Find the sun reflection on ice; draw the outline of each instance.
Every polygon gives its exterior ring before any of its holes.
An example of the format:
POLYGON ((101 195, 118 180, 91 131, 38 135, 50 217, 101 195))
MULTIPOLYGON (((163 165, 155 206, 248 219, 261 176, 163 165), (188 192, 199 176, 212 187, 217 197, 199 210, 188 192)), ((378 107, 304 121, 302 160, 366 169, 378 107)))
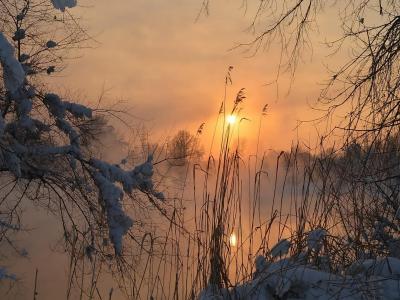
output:
POLYGON ((229 240, 230 246, 235 247, 237 246, 237 237, 235 233, 233 232, 230 236, 229 240))

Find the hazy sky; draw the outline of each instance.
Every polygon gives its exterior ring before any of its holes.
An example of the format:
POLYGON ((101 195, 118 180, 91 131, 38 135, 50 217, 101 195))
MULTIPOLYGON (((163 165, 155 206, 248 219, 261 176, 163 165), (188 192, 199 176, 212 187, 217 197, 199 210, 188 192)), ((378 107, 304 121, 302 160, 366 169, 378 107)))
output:
MULTIPOLYGON (((298 120, 306 120, 315 116, 309 107, 309 103, 314 103, 326 74, 323 64, 329 62, 325 57, 328 53, 319 43, 322 38, 316 33, 314 53, 306 53, 304 62, 297 71, 295 80, 288 96, 288 77, 281 78, 278 98, 276 85, 264 85, 275 79, 280 54, 277 47, 251 58, 241 50, 228 51, 237 44, 251 39, 251 34, 246 31, 254 12, 250 6, 246 14, 241 6, 242 0, 213 0, 210 9, 210 16, 203 15, 196 23, 202 0, 80 0, 80 4, 88 7, 75 8, 71 12, 82 16, 84 25, 100 44, 93 43, 94 49, 85 49, 73 55, 82 56, 69 62, 68 68, 51 81, 57 90, 67 90, 84 98, 84 102, 96 102, 104 85, 107 92, 104 105, 122 100, 121 109, 126 109, 139 118, 132 118, 133 122, 144 123, 158 142, 180 129, 187 129, 195 133, 200 124, 205 122, 203 144, 209 141, 224 92, 224 77, 229 66, 235 66, 232 74, 233 84, 228 91, 228 103, 232 103, 239 88, 246 88, 246 98, 243 115, 252 121, 243 123, 241 130, 242 138, 249 149, 253 148, 262 107, 268 102, 270 110, 263 122, 260 149, 287 148, 297 136, 296 125, 298 120)), ((26 288, 27 296, 32 289, 34 267, 40 267, 40 297, 54 298, 53 294, 64 288, 65 280, 61 278, 57 281, 54 275, 66 270, 65 265, 56 263, 66 257, 42 249, 44 242, 32 235, 29 250, 34 259, 28 263, 22 262, 18 268, 27 270, 26 288), (50 266, 46 273, 44 265, 50 266)), ((336 16, 327 14, 321 18, 320 29, 322 34, 328 28, 331 35, 336 27, 336 16)), ((47 240, 54 220, 39 215, 37 227, 47 233, 40 235, 47 240)), ((299 133, 302 139, 306 141, 313 136, 315 129, 306 125, 299 133)), ((55 240, 59 232, 51 232, 55 240)))
MULTIPOLYGON (((198 126, 205 121, 204 142, 208 141, 222 99, 224 88, 224 78, 229 65, 235 66, 232 75, 234 85, 229 89, 228 102, 232 102, 237 91, 244 86, 248 98, 245 102, 243 115, 253 120, 242 126, 243 137, 250 146, 253 132, 258 125, 258 120, 263 105, 269 102, 270 112, 263 124, 261 140, 263 149, 287 147, 297 135, 295 128, 298 120, 304 120, 316 115, 309 109, 309 103, 314 103, 326 74, 322 60, 328 52, 322 50, 317 32, 313 52, 305 53, 305 60, 298 70, 290 94, 286 95, 288 78, 282 77, 279 87, 279 98, 276 85, 264 86, 275 79, 279 57, 278 48, 250 57, 241 50, 228 51, 235 45, 250 40, 252 34, 246 31, 255 10, 250 6, 247 12, 241 7, 243 1, 212 1, 209 16, 202 15, 196 23, 202 0, 121 0, 115 1, 98 0, 79 2, 89 7, 75 9, 74 13, 81 14, 89 31, 100 43, 96 47, 78 52, 83 57, 69 62, 69 67, 56 81, 58 88, 78 91, 90 101, 96 101, 104 85, 107 90, 107 103, 124 99, 123 109, 130 108, 132 114, 144 120, 156 140, 160 141, 180 129, 186 129, 196 132, 198 126)), ((321 17, 320 31, 336 26, 335 18, 321 17)), ((301 129, 301 137, 307 141, 314 131, 312 127, 301 129)))

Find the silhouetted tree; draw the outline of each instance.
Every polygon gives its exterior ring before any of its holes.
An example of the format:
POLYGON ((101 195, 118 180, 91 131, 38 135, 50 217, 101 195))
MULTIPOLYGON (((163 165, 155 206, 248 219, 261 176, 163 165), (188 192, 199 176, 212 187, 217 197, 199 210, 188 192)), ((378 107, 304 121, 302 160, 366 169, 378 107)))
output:
POLYGON ((201 158, 203 154, 203 152, 200 147, 199 142, 197 137, 193 135, 189 132, 185 130, 180 130, 172 139, 169 144, 168 149, 168 160, 170 164, 178 166, 183 166, 191 159, 197 160, 201 158))

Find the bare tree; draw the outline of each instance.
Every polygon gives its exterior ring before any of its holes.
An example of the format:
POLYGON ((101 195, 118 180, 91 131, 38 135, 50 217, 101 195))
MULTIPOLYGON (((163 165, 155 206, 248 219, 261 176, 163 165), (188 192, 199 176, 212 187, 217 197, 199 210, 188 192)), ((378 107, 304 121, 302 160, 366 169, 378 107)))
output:
POLYGON ((3 0, 0 6, 1 30, 13 44, 16 50, 16 58, 20 61, 28 76, 43 74, 51 74, 54 72, 61 71, 65 66, 65 61, 69 58, 73 58, 75 54, 70 51, 87 47, 94 42, 82 26, 77 18, 69 12, 56 10, 50 1, 30 0, 15 1, 3 0))
MULTIPOLYGON (((98 137, 105 124, 103 115, 110 111, 97 108, 93 109, 66 99, 50 91, 41 75, 49 75, 62 68, 72 49, 82 47, 89 37, 70 12, 59 6, 62 1, 52 1, 61 11, 55 10, 50 1, 31 0, 13 1, 0 1, 1 32, 0 37, 0 59, 2 75, 0 97, 0 245, 13 247, 21 256, 21 252, 12 241, 14 233, 24 228, 24 208, 27 203, 43 208, 57 216, 64 231, 63 246, 70 255, 70 287, 75 284, 84 289, 75 279, 89 273, 92 279, 87 292, 92 296, 97 290, 97 279, 102 271, 102 265, 107 265, 111 271, 126 277, 134 276, 134 263, 127 264, 123 240, 126 235, 132 240, 138 240, 137 231, 146 230, 146 218, 149 214, 149 206, 166 215, 166 211, 162 209, 163 195, 155 190, 152 179, 153 168, 151 152, 142 163, 135 166, 128 163, 121 165, 112 164, 95 157, 88 146, 88 141, 93 142, 93 136, 98 137)), ((0 265, 6 257, 0 255, 0 265)))
POLYGON ((186 164, 189 159, 199 160, 203 154, 203 152, 200 147, 199 142, 197 137, 191 134, 185 130, 180 130, 172 139, 169 144, 167 152, 168 160, 172 165, 182 166, 186 164))

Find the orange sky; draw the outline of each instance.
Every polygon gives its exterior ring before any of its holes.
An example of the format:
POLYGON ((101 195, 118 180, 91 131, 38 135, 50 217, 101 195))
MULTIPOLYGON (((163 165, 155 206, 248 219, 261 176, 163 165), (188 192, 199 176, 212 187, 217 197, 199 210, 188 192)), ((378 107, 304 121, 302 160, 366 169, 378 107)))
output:
MULTIPOLYGON (((228 103, 232 103, 239 88, 246 88, 246 98, 242 115, 252 121, 241 123, 241 137, 249 152, 253 151, 262 107, 268 102, 270 111, 263 121, 259 151, 287 148, 300 136, 301 140, 309 142, 315 134, 315 128, 305 124, 299 131, 295 130, 298 120, 306 120, 317 116, 308 105, 314 103, 326 75, 324 64, 336 64, 341 62, 340 56, 330 59, 324 57, 329 53, 320 43, 325 35, 334 36, 338 25, 336 15, 325 13, 320 18, 320 34, 316 33, 313 53, 305 53, 304 62, 297 71, 295 80, 288 96, 288 76, 283 76, 280 81, 278 98, 276 85, 264 86, 276 78, 279 53, 277 48, 250 58, 240 50, 228 51, 233 45, 250 40, 252 35, 246 31, 255 10, 250 6, 247 15, 241 6, 243 0, 213 0, 210 9, 210 15, 201 17, 199 21, 195 22, 202 0, 78 0, 80 4, 88 7, 75 8, 70 12, 82 16, 89 31, 100 43, 94 49, 85 49, 73 54, 83 56, 70 62, 67 69, 49 80, 56 91, 67 90, 82 97, 86 103, 95 102, 104 86, 107 91, 105 102, 110 103, 123 99, 125 103, 120 105, 124 109, 129 108, 132 114, 140 118, 132 118, 132 122, 143 123, 152 132, 154 140, 162 142, 164 138, 180 129, 187 129, 195 133, 201 123, 206 122, 202 143, 208 144, 224 92, 224 79, 228 66, 235 66, 232 74, 233 84, 228 91, 228 103)), ((43 245, 49 236, 49 230, 59 230, 54 226, 49 226, 55 220, 32 216, 44 233, 39 233, 40 239, 33 235, 29 250, 35 259, 29 265, 22 261, 26 274, 26 293, 30 295, 34 265, 40 266, 40 298, 55 299, 60 289, 65 288, 65 280, 52 276, 67 268, 57 262, 66 257, 43 250, 43 245), (45 265, 51 270, 46 272, 45 265)), ((57 236, 58 232, 51 232, 50 237, 57 236)), ((124 126, 119 130, 127 130, 124 126)), ((112 285, 106 285, 105 290, 112 285)))
MULTIPOLYGON (((74 13, 82 15, 89 31, 100 43, 97 47, 79 52, 82 57, 70 62, 67 70, 54 79, 58 90, 69 89, 78 91, 91 101, 96 100, 104 84, 107 91, 107 101, 125 100, 124 108, 131 107, 131 113, 143 119, 157 141, 183 128, 195 132, 200 124, 205 122, 204 143, 209 139, 224 91, 224 76, 229 65, 235 66, 232 75, 234 84, 229 89, 228 102, 232 102, 237 91, 242 87, 246 88, 247 99, 244 106, 244 115, 253 121, 243 126, 242 132, 247 144, 252 145, 261 110, 265 103, 269 103, 270 111, 263 124, 261 149, 287 148, 297 136, 296 125, 298 120, 306 120, 316 115, 309 109, 309 103, 314 103, 326 74, 323 63, 333 63, 324 57, 329 53, 321 45, 322 35, 336 26, 335 18, 322 16, 320 26, 321 35, 316 33, 314 49, 304 55, 305 62, 299 67, 289 95, 285 95, 288 89, 288 76, 281 78, 278 98, 276 85, 264 86, 276 78, 279 53, 277 48, 250 58, 240 50, 228 51, 233 45, 250 40, 251 34, 246 32, 255 8, 249 7, 247 13, 241 7, 242 1, 212 1, 209 16, 202 16, 199 21, 195 22, 202 0, 118 0, 112 6, 108 0, 83 1, 91 7, 74 9, 74 13)), ((308 142, 316 130, 307 126, 298 131, 302 139, 308 142)))

